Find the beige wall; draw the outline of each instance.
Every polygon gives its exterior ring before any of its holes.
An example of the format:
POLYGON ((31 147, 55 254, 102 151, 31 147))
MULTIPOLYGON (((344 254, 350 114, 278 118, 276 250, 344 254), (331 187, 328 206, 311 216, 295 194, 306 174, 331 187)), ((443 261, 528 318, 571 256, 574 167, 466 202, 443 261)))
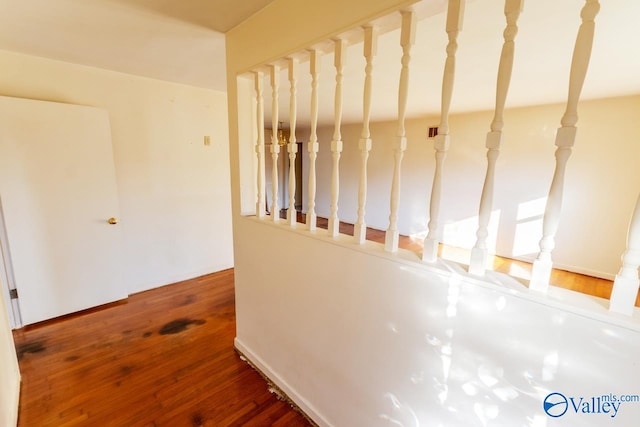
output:
MULTIPOLYGON (((640 154, 640 128, 636 125, 640 119, 640 95, 622 98, 582 101, 580 105, 577 141, 568 165, 562 217, 553 258, 556 265, 576 271, 611 278, 620 267, 620 256, 625 247, 626 229, 640 186, 640 170, 636 167, 640 154)), ((497 165, 491 250, 503 256, 531 259, 536 253, 541 235, 541 214, 554 170, 554 138, 563 110, 562 104, 511 109, 506 112, 503 145, 497 165)), ((487 111, 451 115, 451 146, 445 165, 441 218, 444 226, 444 242, 468 248, 474 244, 479 201, 486 168, 485 136, 493 115, 487 111)), ((434 166, 433 142, 425 138, 427 127, 438 125, 439 117, 408 120, 407 124, 408 146, 403 162, 399 226, 402 234, 425 232, 434 166)), ((388 225, 390 184, 393 164, 392 142, 397 128, 394 122, 372 124, 373 149, 369 161, 369 187, 366 219, 369 226, 385 230, 388 225)), ((340 218, 353 223, 356 219, 359 163, 357 144, 361 129, 358 124, 343 126, 344 149, 341 160, 340 218)), ((323 217, 329 214, 331 159, 329 149, 333 126, 320 129, 319 136, 317 212, 323 217)))
POLYGON ((110 119, 124 243, 124 275, 129 293, 136 292, 233 266, 230 208, 228 141, 226 98, 224 93, 40 58, 0 51, 0 94, 4 95, 100 107, 108 111, 110 119), (204 135, 211 135, 211 146, 204 147, 204 135))

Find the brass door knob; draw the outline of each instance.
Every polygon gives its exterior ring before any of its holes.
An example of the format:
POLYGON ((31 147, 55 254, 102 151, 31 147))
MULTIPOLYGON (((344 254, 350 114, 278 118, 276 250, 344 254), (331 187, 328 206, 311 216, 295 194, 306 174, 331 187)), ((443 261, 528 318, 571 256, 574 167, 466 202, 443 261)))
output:
POLYGON ((107 222, 112 225, 114 225, 118 223, 118 219, 113 217, 109 218, 107 222))

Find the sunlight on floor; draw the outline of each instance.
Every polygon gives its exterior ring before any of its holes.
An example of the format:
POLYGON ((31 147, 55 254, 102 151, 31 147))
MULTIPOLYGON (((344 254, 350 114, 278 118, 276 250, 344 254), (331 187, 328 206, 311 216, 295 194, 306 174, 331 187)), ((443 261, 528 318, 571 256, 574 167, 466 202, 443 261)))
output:
POLYGON ((531 277, 531 266, 529 263, 525 269, 525 267, 515 263, 510 263, 507 274, 511 276, 523 279, 528 281, 531 277))

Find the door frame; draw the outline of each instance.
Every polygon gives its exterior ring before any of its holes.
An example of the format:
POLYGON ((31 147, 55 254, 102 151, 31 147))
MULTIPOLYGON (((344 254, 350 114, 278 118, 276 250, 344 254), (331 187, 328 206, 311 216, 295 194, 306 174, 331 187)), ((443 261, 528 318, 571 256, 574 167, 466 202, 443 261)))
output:
POLYGON ((4 304, 6 305, 9 318, 9 322, 12 329, 17 329, 23 327, 18 301, 19 300, 11 298, 11 291, 17 288, 14 280, 11 258, 6 229, 2 204, 2 199, 0 194, 0 285, 4 299, 4 304))

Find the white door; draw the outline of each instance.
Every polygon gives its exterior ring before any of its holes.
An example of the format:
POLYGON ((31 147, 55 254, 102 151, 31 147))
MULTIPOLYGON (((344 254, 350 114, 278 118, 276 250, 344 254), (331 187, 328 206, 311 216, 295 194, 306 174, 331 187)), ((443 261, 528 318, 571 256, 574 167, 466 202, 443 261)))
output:
POLYGON ((108 112, 96 108, 67 104, 4 97, 0 97, 0 203, 4 220, 13 276, 18 293, 18 303, 23 324, 29 324, 125 298, 127 293, 121 279, 121 243, 120 226, 107 223, 109 218, 118 218, 118 202, 108 112))

